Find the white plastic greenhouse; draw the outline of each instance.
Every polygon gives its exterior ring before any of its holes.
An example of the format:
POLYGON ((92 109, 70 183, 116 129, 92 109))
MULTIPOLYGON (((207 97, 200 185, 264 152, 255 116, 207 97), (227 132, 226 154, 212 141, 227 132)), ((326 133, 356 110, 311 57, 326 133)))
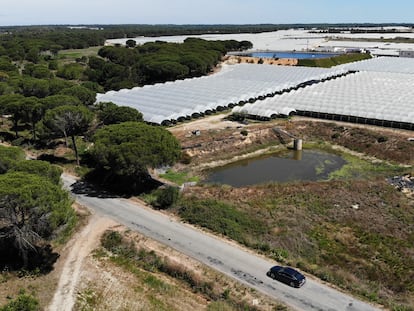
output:
POLYGON ((394 73, 405 73, 414 74, 414 58, 392 57, 379 57, 370 59, 337 66, 334 68, 342 68, 346 70, 359 71, 389 72, 394 73))
POLYGON ((375 124, 383 126, 390 126, 410 129, 414 129, 414 75, 395 73, 373 72, 359 72, 322 83, 316 84, 271 98, 248 105, 233 108, 233 112, 237 112, 259 117, 270 118, 275 115, 282 114, 287 115, 295 110, 298 114, 312 117, 325 118, 342 121, 375 124))
MULTIPOLYGON (((273 96, 277 93, 297 88, 305 83, 310 84, 314 82, 328 79, 346 74, 347 70, 343 68, 334 68, 330 69, 301 67, 277 66, 259 64, 239 64, 237 65, 224 65, 219 73, 209 76, 198 78, 182 80, 117 91, 110 91, 104 94, 97 94, 97 102, 112 102, 120 106, 127 106, 132 107, 142 112, 145 121, 159 124, 173 122, 185 118, 194 117, 248 102, 273 96)), ((291 111, 281 109, 279 113, 286 113, 291 111)))

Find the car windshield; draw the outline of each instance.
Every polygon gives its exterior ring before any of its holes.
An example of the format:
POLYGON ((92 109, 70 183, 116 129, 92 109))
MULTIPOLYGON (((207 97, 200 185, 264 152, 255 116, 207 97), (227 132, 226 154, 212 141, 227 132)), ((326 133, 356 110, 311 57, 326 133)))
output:
POLYGON ((294 278, 299 279, 303 278, 303 276, 297 271, 291 268, 285 268, 284 271, 290 275, 296 277, 294 278))

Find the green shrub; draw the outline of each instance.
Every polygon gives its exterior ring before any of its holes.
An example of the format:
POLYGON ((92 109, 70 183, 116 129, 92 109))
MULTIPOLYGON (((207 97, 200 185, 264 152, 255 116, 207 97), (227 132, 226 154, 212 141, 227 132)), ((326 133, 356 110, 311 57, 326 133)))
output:
POLYGON ((177 187, 169 186, 167 187, 162 189, 158 189, 157 192, 157 197, 155 203, 156 208, 164 209, 168 208, 175 204, 179 196, 179 190, 177 187))
POLYGON ((165 174, 160 174, 160 176, 164 179, 168 180, 175 184, 180 185, 187 182, 198 182, 199 178, 196 176, 188 176, 188 172, 182 171, 174 171, 170 169, 168 170, 167 170, 165 174))
POLYGON ((235 112, 233 113, 227 117, 228 120, 233 121, 238 121, 240 122, 245 120, 247 116, 247 114, 242 112, 235 112))
POLYGON ((110 232, 105 232, 101 239, 101 242, 102 246, 108 250, 113 252, 121 243, 122 241, 122 237, 120 233, 115 231, 108 231, 110 232))
POLYGON ((210 199, 202 200, 201 201, 194 197, 184 199, 179 203, 180 205, 179 213, 182 218, 190 222, 210 229, 218 233, 223 234, 239 242, 248 245, 252 245, 251 241, 260 235, 266 233, 268 230, 266 223, 259 219, 253 217, 244 211, 239 210, 230 204, 210 199))
POLYGON ((298 62, 297 66, 319 67, 323 67, 327 68, 338 65, 357 61, 371 58, 370 54, 358 53, 349 53, 347 54, 343 54, 329 58, 315 59, 299 59, 298 62))
POLYGON ((36 311, 40 310, 40 308, 38 300, 34 297, 32 295, 26 294, 24 290, 21 290, 18 296, 7 304, 2 307, 0 307, 0 311, 36 311))

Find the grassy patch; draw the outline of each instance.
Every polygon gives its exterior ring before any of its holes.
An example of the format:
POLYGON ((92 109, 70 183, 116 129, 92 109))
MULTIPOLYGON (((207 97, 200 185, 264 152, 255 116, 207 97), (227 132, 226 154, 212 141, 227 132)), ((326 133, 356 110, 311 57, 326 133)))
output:
POLYGON ((88 57, 89 56, 96 56, 98 52, 101 47, 88 47, 90 48, 80 49, 75 49, 63 50, 59 51, 58 55, 59 59, 70 59, 74 60, 78 58, 80 58, 84 56, 88 57))
MULTIPOLYGON (((115 255, 111 257, 112 261, 122 266, 135 274, 139 272, 140 269, 150 272, 163 272, 170 276, 183 281, 189 285, 194 291, 206 293, 205 289, 211 287, 208 282, 203 281, 196 275, 180 264, 158 257, 155 252, 142 249, 137 250, 133 244, 122 237, 120 233, 112 231, 108 231, 102 238, 101 242, 103 247, 115 255)), ((144 281, 152 287, 158 288, 164 286, 161 280, 156 280, 156 276, 147 276, 144 281)), ((213 297, 216 295, 211 292, 209 296, 213 297)))
POLYGON ((76 308, 83 311, 90 311, 95 310, 98 305, 99 305, 99 301, 103 298, 102 295, 101 295, 97 293, 93 290, 89 288, 88 288, 80 292, 79 292, 77 297, 76 308))
MULTIPOLYGON (((360 156, 355 155, 342 151, 334 149, 331 144, 321 141, 319 142, 313 142, 304 144, 304 148, 309 149, 317 149, 336 154, 342 157, 347 163, 341 168, 329 174, 329 180, 342 179, 365 178, 387 177, 407 173, 407 167, 385 161, 361 158, 360 156)), ((323 173, 324 169, 324 164, 329 164, 328 162, 320 165, 316 168, 317 173, 323 173)))
POLYGON ((139 196, 140 198, 141 199, 148 204, 153 206, 154 205, 156 204, 157 198, 158 197, 155 191, 153 191, 149 193, 144 193, 139 196))
POLYGON ((196 176, 188 176, 188 172, 177 172, 170 170, 166 170, 168 171, 164 174, 162 174, 159 176, 174 183, 178 185, 181 185, 187 182, 198 182, 199 180, 200 179, 196 176))
POLYGON ((342 156, 347 162, 342 168, 331 173, 329 177, 331 180, 336 179, 342 179, 359 178, 363 177, 365 178, 383 176, 391 176, 401 174, 405 172, 408 168, 397 165, 390 164, 385 162, 374 162, 362 159, 358 157, 349 154, 343 153, 342 156))
POLYGON ((264 222, 254 218, 246 212, 238 209, 231 205, 217 200, 200 200, 195 197, 191 197, 189 198, 182 198, 178 204, 179 206, 179 215, 188 222, 196 224, 216 232, 227 236, 241 243, 248 245, 256 245, 256 237, 267 232, 267 228, 264 222))
POLYGON ((370 59, 372 57, 368 54, 352 53, 350 54, 344 54, 337 56, 329 58, 315 59, 299 59, 298 62, 298 66, 317 67, 329 68, 335 66, 343 64, 362 60, 366 59, 370 59))
POLYGON ((149 275, 144 279, 144 283, 148 285, 150 287, 163 294, 171 294, 173 291, 173 286, 170 285, 161 280, 155 276, 153 275, 149 275))
POLYGON ((2 308, 0 305, 0 311, 18 311, 22 310, 27 311, 36 311, 40 310, 39 302, 34 296, 30 294, 26 294, 25 290, 21 290, 16 298, 11 300, 5 305, 2 308))
POLYGON ((101 258, 106 251, 110 260, 140 278, 146 289, 145 294, 150 309, 155 310, 173 310, 177 309, 166 296, 172 297, 177 295, 178 288, 168 281, 168 277, 173 278, 187 287, 193 292, 199 295, 203 295, 206 299, 212 302, 212 310, 224 310, 220 308, 225 306, 226 310, 259 310, 255 307, 250 305, 243 299, 237 299, 235 293, 230 289, 223 290, 217 286, 217 283, 208 280, 203 276, 190 270, 180 263, 171 260, 167 258, 161 258, 153 251, 149 251, 142 249, 137 249, 133 243, 124 236, 118 232, 109 231, 104 234, 101 241, 104 250, 94 253, 101 258))
POLYGON ((152 295, 149 295, 148 299, 150 303, 152 310, 163 311, 168 311, 172 308, 171 307, 166 305, 163 301, 163 300, 159 298, 152 295))

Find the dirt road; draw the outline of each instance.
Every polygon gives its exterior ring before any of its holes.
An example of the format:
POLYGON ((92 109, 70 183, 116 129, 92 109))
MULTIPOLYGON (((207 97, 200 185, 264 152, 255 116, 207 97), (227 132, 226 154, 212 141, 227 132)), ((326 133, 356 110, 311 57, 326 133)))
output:
POLYGON ((80 232, 76 233, 69 243, 66 246, 64 252, 67 252, 67 255, 60 256, 66 259, 61 265, 63 265, 58 285, 52 301, 47 310, 52 311, 71 311, 75 305, 76 299, 76 290, 82 269, 83 264, 86 258, 90 253, 92 249, 94 249, 98 246, 100 237, 104 232, 106 230, 117 224, 114 221, 108 218, 99 216, 92 214, 89 218, 88 224, 80 232))

